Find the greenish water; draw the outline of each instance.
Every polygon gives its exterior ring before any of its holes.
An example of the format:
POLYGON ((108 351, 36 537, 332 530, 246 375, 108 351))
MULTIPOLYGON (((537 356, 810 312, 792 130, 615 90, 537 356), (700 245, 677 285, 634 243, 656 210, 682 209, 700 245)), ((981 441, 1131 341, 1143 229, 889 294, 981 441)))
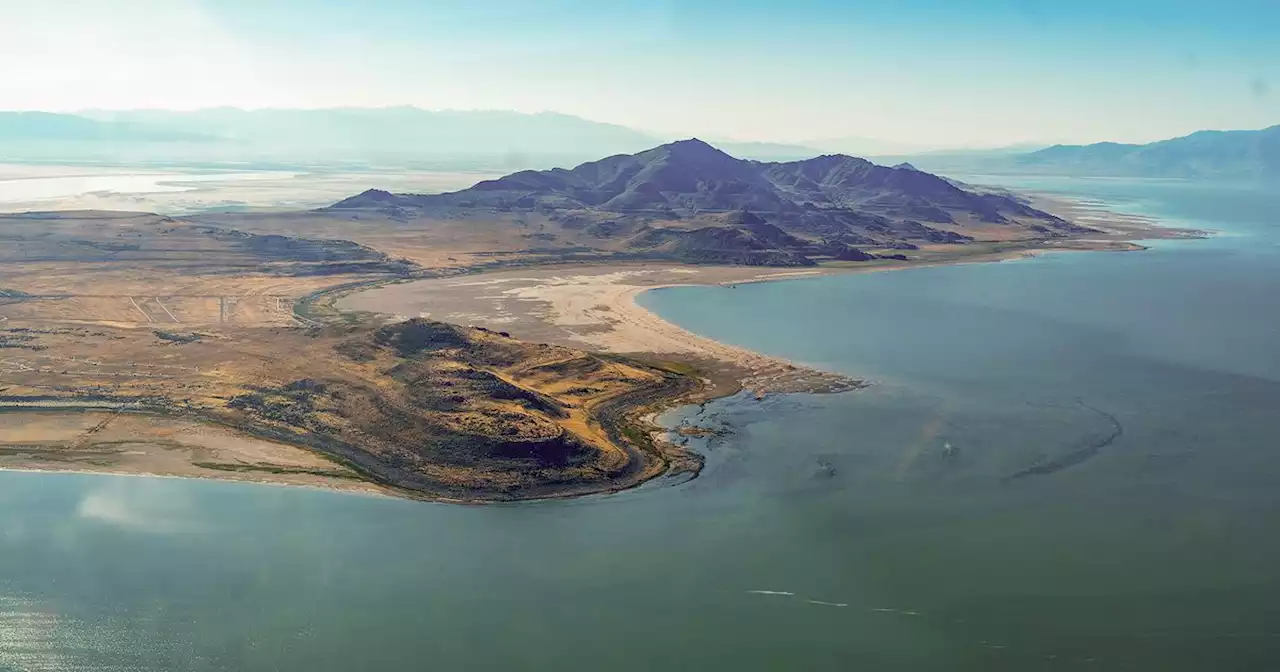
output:
POLYGON ((0 473, 0 670, 694 669, 1039 670, 1269 670, 1280 661, 1280 333, 1280 195, 1240 188, 1149 182, 1039 180, 1015 186, 1087 195, 1135 211, 1225 232, 1213 240, 1164 242, 1141 254, 1067 253, 1023 261, 740 286, 650 291, 641 301, 669 319, 712 337, 876 380, 875 388, 843 395, 729 399, 669 414, 734 428, 730 436, 704 443, 709 468, 693 482, 656 484, 617 496, 509 506, 460 507, 236 484, 95 476, 0 473))

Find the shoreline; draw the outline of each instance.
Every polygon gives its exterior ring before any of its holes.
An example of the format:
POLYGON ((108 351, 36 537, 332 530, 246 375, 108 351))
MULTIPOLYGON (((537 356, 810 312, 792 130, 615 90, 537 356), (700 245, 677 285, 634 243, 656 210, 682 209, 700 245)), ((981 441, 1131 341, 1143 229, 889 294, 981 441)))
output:
POLYGON ((333 307, 338 313, 355 312, 383 315, 389 322, 418 317, 507 331, 517 338, 624 356, 655 363, 676 363, 698 371, 709 388, 697 401, 733 394, 745 388, 756 394, 840 392, 867 386, 867 381, 845 373, 824 371, 790 359, 711 339, 669 321, 639 304, 638 297, 648 290, 687 286, 728 286, 832 276, 907 270, 915 268, 1008 261, 1063 251, 1139 251, 1147 248, 1123 241, 1105 240, 1065 245, 1003 246, 974 253, 947 254, 925 261, 853 266, 828 266, 798 271, 752 267, 694 266, 666 263, 643 262, 605 266, 586 262, 409 281, 361 289, 335 299, 333 307))
POLYGON ((0 471, 27 471, 51 473, 92 473, 114 475, 138 475, 294 486, 388 496, 396 493, 327 455, 300 445, 272 440, 209 420, 173 415, 154 409, 69 400, 51 403, 7 403, 0 407, 0 418, 9 420, 0 426, 0 471))
POLYGON ((101 469, 71 468, 66 469, 10 466, 0 466, 0 473, 27 473, 38 474, 103 476, 230 483, 293 489, 302 489, 320 492, 389 499, 408 499, 395 493, 382 491, 375 483, 367 481, 353 481, 354 486, 346 487, 338 484, 296 483, 270 479, 242 479, 213 475, 187 475, 101 469), (365 485, 371 487, 359 487, 365 485))

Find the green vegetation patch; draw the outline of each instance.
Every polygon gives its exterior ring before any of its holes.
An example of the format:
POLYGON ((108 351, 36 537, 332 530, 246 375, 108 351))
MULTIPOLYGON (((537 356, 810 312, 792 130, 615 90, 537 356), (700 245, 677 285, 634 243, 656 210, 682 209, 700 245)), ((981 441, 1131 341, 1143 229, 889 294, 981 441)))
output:
POLYGON ((287 474, 302 474, 334 478, 340 478, 354 480, 361 480, 360 476, 344 470, 330 469, 316 469, 287 467, 276 465, 266 464, 227 463, 213 462, 193 462, 194 466, 206 469, 228 472, 243 473, 250 473, 254 472, 280 475, 287 474))
POLYGON ((156 337, 165 341, 181 345, 200 341, 202 338, 201 334, 195 333, 184 334, 159 330, 152 331, 156 337))

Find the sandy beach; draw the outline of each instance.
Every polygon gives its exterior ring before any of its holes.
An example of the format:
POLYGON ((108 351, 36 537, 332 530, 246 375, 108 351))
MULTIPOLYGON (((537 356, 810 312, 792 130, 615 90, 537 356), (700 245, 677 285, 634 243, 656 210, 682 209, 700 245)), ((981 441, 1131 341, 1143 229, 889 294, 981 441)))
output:
POLYGON ((586 265, 488 273, 478 276, 426 280, 382 287, 344 297, 337 304, 340 309, 370 311, 403 319, 421 317, 506 331, 519 338, 593 350, 695 364, 719 383, 732 381, 758 393, 845 389, 858 383, 845 376, 800 366, 788 361, 697 335, 669 322, 638 305, 636 296, 649 289, 683 285, 732 284, 800 278, 841 271, 834 269, 781 270, 738 267, 692 267, 667 264, 637 264, 608 266, 586 265))

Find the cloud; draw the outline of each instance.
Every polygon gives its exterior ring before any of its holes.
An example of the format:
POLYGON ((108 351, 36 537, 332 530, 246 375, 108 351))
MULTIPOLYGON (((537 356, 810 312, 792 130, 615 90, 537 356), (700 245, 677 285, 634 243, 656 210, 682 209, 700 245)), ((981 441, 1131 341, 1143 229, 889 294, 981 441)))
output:
POLYGON ((77 506, 76 514, 79 518, 133 531, 161 534, 196 533, 201 527, 195 516, 190 496, 183 489, 184 483, 177 481, 166 482, 155 479, 122 478, 113 478, 105 485, 86 494, 77 506))

